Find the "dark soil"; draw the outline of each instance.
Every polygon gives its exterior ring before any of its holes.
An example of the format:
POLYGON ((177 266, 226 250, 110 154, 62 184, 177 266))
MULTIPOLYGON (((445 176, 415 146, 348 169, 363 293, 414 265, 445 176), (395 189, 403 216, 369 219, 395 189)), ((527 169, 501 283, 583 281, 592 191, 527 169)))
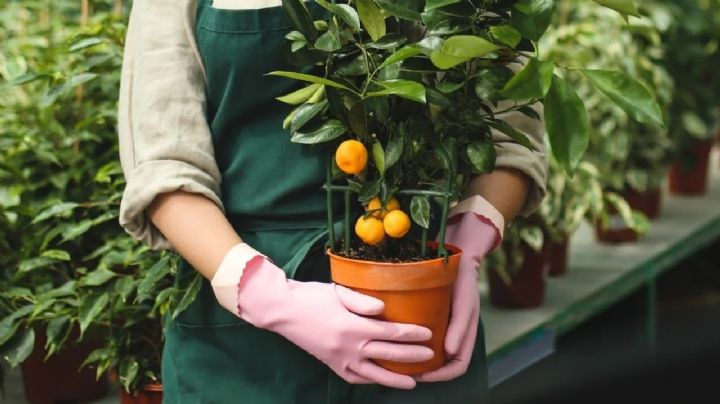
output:
POLYGON ((377 246, 371 246, 361 242, 357 239, 353 238, 350 245, 349 254, 344 254, 344 240, 338 240, 336 255, 357 260, 396 263, 410 263, 423 261, 437 257, 437 249, 429 247, 427 249, 427 257, 423 259, 420 255, 421 252, 419 240, 395 239, 386 238, 382 243, 377 246))

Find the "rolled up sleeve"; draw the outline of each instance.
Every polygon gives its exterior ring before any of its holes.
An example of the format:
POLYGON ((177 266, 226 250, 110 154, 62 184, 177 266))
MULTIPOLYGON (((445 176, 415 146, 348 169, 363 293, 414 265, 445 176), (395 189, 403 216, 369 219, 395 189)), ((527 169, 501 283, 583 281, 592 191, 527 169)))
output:
POLYGON ((206 117, 206 103, 203 72, 194 41, 189 15, 193 15, 192 1, 162 0, 136 0, 133 5, 126 41, 121 82, 118 126, 121 162, 126 181, 120 208, 120 225, 133 237, 148 244, 153 249, 172 248, 169 242, 147 217, 146 210, 159 194, 180 190, 205 196, 222 208, 220 196, 220 174, 215 160, 211 136, 206 117))
MULTIPOLYGON (((532 181, 528 196, 520 214, 526 216, 534 212, 543 200, 547 190, 548 161, 547 152, 544 140, 545 132, 543 122, 516 111, 495 115, 526 135, 527 135, 535 150, 529 149, 515 142, 507 135, 496 130, 492 131, 497 153, 496 168, 510 168, 518 170, 527 175, 532 181)), ((539 115, 543 117, 542 105, 538 103, 533 107, 539 115)), ((510 102, 502 102, 498 107, 499 111, 511 106, 510 102)))

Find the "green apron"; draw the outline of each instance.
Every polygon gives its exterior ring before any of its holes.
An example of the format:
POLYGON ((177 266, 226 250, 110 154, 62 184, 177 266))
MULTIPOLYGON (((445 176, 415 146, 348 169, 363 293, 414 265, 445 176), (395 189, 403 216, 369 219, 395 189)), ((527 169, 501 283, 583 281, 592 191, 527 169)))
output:
MULTIPOLYGON (((297 88, 297 83, 287 79, 265 76, 269 71, 293 69, 282 62, 282 49, 286 42, 284 35, 292 29, 281 7, 252 10, 219 10, 211 7, 211 0, 199 0, 196 37, 207 73, 208 121, 212 132, 217 162, 222 174, 222 195, 227 217, 244 241, 266 254, 292 278, 303 281, 330 282, 328 260, 322 249, 327 239, 325 195, 321 189, 329 151, 321 147, 292 144, 281 122, 291 109, 274 99, 297 88)), ((430 403, 477 403, 485 400, 487 388, 483 332, 481 326, 471 368, 465 376, 449 382, 420 384, 415 390, 405 391, 374 385, 350 385, 338 377, 320 361, 277 334, 257 328, 239 319, 218 305, 208 281, 204 282, 196 301, 176 319, 167 324, 162 373, 165 403, 333 404, 430 403)), ((179 277, 194 270, 183 261, 179 277)), ((319 16, 322 11, 313 3, 309 3, 312 12, 319 16)))

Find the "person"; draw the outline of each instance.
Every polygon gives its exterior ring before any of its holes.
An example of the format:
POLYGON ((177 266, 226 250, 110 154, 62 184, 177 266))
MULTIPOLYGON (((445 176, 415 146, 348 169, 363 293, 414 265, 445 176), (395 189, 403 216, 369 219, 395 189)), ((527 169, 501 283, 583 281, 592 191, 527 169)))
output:
MULTIPOLYGON (((278 0, 134 0, 127 36, 121 82, 119 118, 120 157, 127 183, 121 203, 120 223, 130 235, 156 249, 175 249, 182 257, 179 277, 197 270, 205 279, 195 302, 166 326, 162 370, 165 403, 401 403, 476 403, 487 394, 486 368, 476 267, 485 254, 500 241, 504 223, 518 214, 532 212, 544 195, 547 166, 540 125, 526 117, 513 115, 514 124, 532 136, 536 151, 525 149, 498 132, 493 135, 499 145, 496 171, 473 179, 462 200, 452 211, 447 238, 464 250, 452 301, 451 318, 445 345, 450 360, 442 369, 413 377, 394 373, 377 366, 372 359, 418 362, 431 358, 433 352, 417 343, 429 339, 430 331, 417 325, 386 322, 370 318, 383 310, 383 302, 331 283, 323 246, 327 238, 324 194, 321 190, 328 156, 318 150, 291 143, 281 124, 289 109, 274 99, 298 87, 292 80, 264 75, 269 71, 289 69, 279 52, 291 27, 278 0)), ((308 3, 313 14, 323 11, 308 3)))

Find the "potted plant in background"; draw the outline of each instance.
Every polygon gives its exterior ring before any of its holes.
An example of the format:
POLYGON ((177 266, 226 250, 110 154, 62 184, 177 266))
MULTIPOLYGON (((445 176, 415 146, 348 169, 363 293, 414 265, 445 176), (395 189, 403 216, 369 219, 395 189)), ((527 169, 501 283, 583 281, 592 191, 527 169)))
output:
MULTIPOLYGON (((659 217, 661 194, 660 187, 669 163, 672 144, 661 120, 648 116, 635 116, 633 120, 618 106, 610 103, 587 82, 570 78, 588 107, 592 132, 587 158, 598 169, 603 188, 608 191, 622 196, 632 208, 651 218, 659 217)), ((632 19, 628 25, 624 20, 602 8, 590 7, 563 2, 560 25, 545 36, 542 46, 549 58, 568 65, 608 66, 638 78, 642 84, 654 90, 663 114, 667 114, 672 93, 672 80, 666 71, 651 58, 662 55, 663 50, 657 29, 649 19, 632 19)), ((638 239, 640 235, 633 227, 646 228, 643 218, 631 221, 617 215, 611 215, 609 220, 596 220, 596 236, 601 241, 610 242, 633 241, 638 239)))
POLYGON ((0 202, 2 286, 0 294, 0 350, 12 366, 21 364, 29 402, 84 401, 101 398, 107 391, 106 371, 117 374, 124 389, 134 393, 159 380, 163 314, 174 314, 191 302, 200 284, 198 279, 174 280, 173 255, 155 253, 131 240, 116 224, 120 199, 124 185, 117 156, 116 107, 125 23, 120 17, 121 2, 93 2, 94 14, 81 24, 78 1, 8 5, 2 16, 11 19, 0 31, 10 39, 2 42, 2 88, 8 96, 0 99, 0 202), (31 364, 38 365, 42 372, 54 371, 50 380, 37 385, 28 371, 31 364))
POLYGON ((665 56, 658 59, 671 74, 676 84, 672 100, 669 130, 676 147, 675 162, 670 170, 669 181, 670 191, 675 194, 692 195, 704 195, 707 190, 708 168, 708 158, 719 117, 719 95, 720 87, 715 68, 720 62, 717 48, 720 43, 720 3, 715 0, 689 2, 681 4, 675 2, 661 0, 645 5, 648 14, 661 28, 663 42, 666 46, 665 56))

